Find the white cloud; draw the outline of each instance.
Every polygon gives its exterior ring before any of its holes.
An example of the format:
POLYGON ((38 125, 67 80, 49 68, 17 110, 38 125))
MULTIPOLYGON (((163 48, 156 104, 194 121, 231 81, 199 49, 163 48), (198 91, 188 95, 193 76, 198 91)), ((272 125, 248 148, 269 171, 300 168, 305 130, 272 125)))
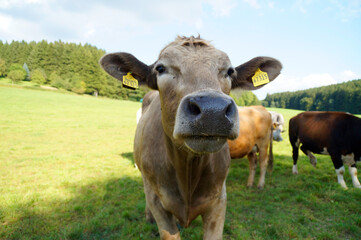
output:
POLYGON ((335 7, 339 12, 342 21, 346 22, 350 19, 355 18, 357 18, 361 16, 361 0, 352 0, 346 1, 334 0, 330 0, 331 5, 335 7))
POLYGON ((274 7, 274 2, 269 2, 268 5, 268 7, 273 9, 274 7))
POLYGON ((298 87, 302 87, 304 89, 314 87, 324 86, 327 85, 334 84, 338 83, 336 81, 330 74, 326 73, 321 73, 323 74, 311 74, 301 79, 301 81, 302 85, 298 87))
POLYGON ((29 4, 45 4, 51 2, 51 0, 0 0, 0 9, 9 9, 17 7, 20 7, 29 4))
POLYGON ((30 22, 24 20, 11 17, 0 13, 0 36, 7 36, 7 38, 6 39, 2 38, 2 40, 8 41, 13 40, 20 40, 18 39, 29 41, 35 40, 31 37, 35 35, 36 35, 42 38, 42 39, 45 38, 45 35, 42 35, 38 25, 34 23, 30 22), (14 31, 15 28, 18 31, 14 31))
POLYGON ((11 23, 11 18, 7 16, 3 15, 0 14, 0 23, 1 21, 0 28, 0 33, 1 31, 5 32, 9 32, 9 27, 11 23))
POLYGON ((360 74, 356 74, 356 73, 350 70, 346 70, 344 71, 338 75, 338 79, 339 81, 337 82, 342 82, 351 80, 360 79, 361 79, 361 75, 360 74))
POLYGON ((102 37, 106 33, 110 33, 110 36, 123 38, 130 34, 135 34, 136 36, 149 34, 156 27, 176 24, 199 30, 203 29, 203 20, 207 13, 204 9, 205 4, 212 8, 211 14, 218 17, 228 16, 236 5, 235 0, 194 0, 172 1, 163 0, 145 1, 145 0, 126 2, 122 1, 112 2, 102 2, 79 0, 74 4, 69 1, 39 0, 0 0, 0 8, 6 9, 9 12, 13 11, 13 18, 11 21, 3 15, 1 19, 1 24, 0 28, 3 32, 0 37, 5 40, 10 40, 9 36, 13 37, 15 36, 6 30, 11 23, 12 30, 16 29, 18 39, 42 40, 37 37, 46 35, 49 41, 60 39, 67 41, 86 42, 96 37, 102 37), (41 32, 30 33, 27 37, 29 25, 36 25, 36 29, 41 32), (26 9, 27 15, 25 16, 17 13, 26 9), (14 29, 14 23, 25 22, 24 26, 18 23, 14 29))
POLYGON ((257 0, 244 0, 242 1, 250 5, 251 7, 256 8, 260 8, 261 7, 257 0))
POLYGON ((300 77, 289 76, 284 74, 280 74, 273 82, 268 84, 264 87, 254 92, 259 99, 264 99, 269 92, 270 94, 274 93, 290 91, 292 92, 295 91, 302 90, 335 84, 351 80, 357 79, 361 79, 361 75, 357 74, 350 70, 346 70, 340 73, 339 73, 334 76, 328 73, 316 73, 310 74, 306 76, 300 77))
POLYGON ((235 7, 236 7, 236 2, 233 0, 205 0, 204 2, 209 4, 212 6, 213 14, 213 15, 218 16, 226 16, 230 15, 231 10, 235 7))

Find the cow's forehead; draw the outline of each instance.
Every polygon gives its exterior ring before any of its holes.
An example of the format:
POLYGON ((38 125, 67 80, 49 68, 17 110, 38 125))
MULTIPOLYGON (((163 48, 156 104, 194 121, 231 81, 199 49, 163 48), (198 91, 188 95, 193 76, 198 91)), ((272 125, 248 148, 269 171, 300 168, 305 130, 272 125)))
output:
POLYGON ((210 67, 216 67, 220 69, 230 67, 230 61, 227 54, 217 49, 211 45, 208 41, 198 38, 184 38, 178 37, 175 41, 166 46, 161 52, 159 56, 159 61, 165 61, 171 65, 182 66, 194 66, 194 64, 199 65, 199 64, 206 65, 210 67))

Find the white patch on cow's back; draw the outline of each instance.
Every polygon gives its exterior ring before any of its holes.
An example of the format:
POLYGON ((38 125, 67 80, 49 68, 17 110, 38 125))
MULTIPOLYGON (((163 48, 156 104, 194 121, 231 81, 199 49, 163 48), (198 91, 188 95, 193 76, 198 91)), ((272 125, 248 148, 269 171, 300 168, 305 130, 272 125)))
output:
POLYGON ((341 154, 341 158, 344 164, 348 164, 346 165, 350 166, 355 164, 355 158, 354 153, 350 153, 352 154, 342 155, 341 154))
POLYGON ((347 189, 347 187, 343 177, 345 170, 344 166, 343 166, 338 169, 336 169, 337 179, 338 177, 338 183, 345 189, 347 189))
POLYGON ((329 155, 329 153, 326 147, 324 147, 322 152, 319 154, 328 155, 329 155))
POLYGON ((354 167, 349 166, 349 172, 352 178, 352 180, 354 187, 359 188, 361 188, 361 186, 359 181, 357 177, 357 169, 358 168, 354 167))

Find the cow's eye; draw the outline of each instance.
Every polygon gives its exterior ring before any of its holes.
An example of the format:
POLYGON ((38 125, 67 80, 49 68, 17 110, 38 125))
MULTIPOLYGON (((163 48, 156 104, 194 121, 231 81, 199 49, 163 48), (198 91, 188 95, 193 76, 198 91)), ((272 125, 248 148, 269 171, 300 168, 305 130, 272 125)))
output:
POLYGON ((229 68, 227 72, 227 75, 230 76, 234 73, 234 69, 233 68, 229 68))
POLYGON ((157 65, 159 66, 156 66, 155 70, 160 74, 164 72, 165 72, 166 68, 162 65, 157 65))

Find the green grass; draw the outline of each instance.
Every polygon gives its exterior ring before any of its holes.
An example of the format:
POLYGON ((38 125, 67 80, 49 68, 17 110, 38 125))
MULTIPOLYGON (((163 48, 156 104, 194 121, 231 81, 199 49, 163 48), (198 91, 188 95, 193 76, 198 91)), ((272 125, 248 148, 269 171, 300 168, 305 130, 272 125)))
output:
MULTIPOLYGON (((133 139, 136 126, 135 117, 140 103, 58 93, 0 86, 0 239, 158 239, 157 226, 146 223, 144 215, 145 201, 140 173, 133 166, 133 139)), ((350 189, 345 192, 338 184, 331 160, 326 156, 318 156, 318 167, 313 168, 306 157, 300 153, 299 166, 299 175, 293 176, 291 151, 286 130, 283 134, 284 141, 274 143, 275 166, 272 174, 267 173, 265 190, 247 189, 248 163, 246 159, 233 159, 227 181, 228 205, 223 239, 358 239, 361 234, 361 211, 359 205, 361 191, 352 188, 351 179, 347 171, 345 179, 350 189)), ((198 217, 188 229, 181 229, 182 239, 202 239, 202 221, 198 217)), ((288 131, 288 119, 300 112, 295 110, 273 109, 284 114, 288 131)))

